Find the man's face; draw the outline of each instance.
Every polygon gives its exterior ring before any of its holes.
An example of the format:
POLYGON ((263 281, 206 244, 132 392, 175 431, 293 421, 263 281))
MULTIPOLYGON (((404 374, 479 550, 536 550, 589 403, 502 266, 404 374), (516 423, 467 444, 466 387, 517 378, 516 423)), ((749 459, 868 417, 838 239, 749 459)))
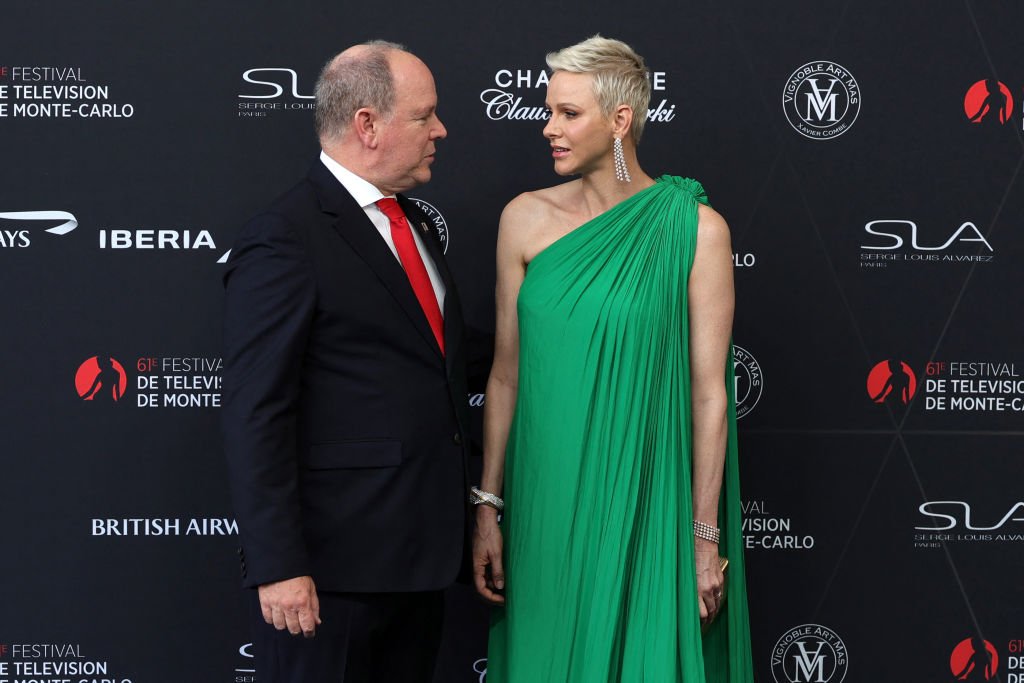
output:
POLYGON ((395 87, 396 103, 388 121, 380 120, 377 141, 380 162, 376 172, 378 188, 386 194, 403 192, 430 180, 431 174, 430 166, 434 159, 435 141, 446 136, 447 132, 436 113, 437 99, 433 78, 428 68, 417 58, 406 53, 394 52, 389 59, 395 87))

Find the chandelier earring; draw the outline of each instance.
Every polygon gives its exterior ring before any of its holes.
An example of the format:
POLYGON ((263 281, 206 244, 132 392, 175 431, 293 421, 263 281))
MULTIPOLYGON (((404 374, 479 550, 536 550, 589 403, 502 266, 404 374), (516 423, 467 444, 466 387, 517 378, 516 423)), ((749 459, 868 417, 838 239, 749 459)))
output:
POLYGON ((627 167, 621 138, 615 136, 613 146, 613 155, 615 167, 615 171, 616 179, 621 182, 631 182, 631 178, 627 167))

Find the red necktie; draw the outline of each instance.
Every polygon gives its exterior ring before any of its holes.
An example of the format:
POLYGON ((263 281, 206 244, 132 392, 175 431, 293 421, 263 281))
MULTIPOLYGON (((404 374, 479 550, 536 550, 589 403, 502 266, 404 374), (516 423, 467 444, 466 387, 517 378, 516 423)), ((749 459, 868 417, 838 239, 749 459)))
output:
POLYGON ((443 319, 432 284, 404 214, 396 199, 392 198, 382 198, 376 202, 377 206, 389 219, 392 237, 401 263, 406 273, 415 294, 428 321, 442 353, 444 355, 443 319))

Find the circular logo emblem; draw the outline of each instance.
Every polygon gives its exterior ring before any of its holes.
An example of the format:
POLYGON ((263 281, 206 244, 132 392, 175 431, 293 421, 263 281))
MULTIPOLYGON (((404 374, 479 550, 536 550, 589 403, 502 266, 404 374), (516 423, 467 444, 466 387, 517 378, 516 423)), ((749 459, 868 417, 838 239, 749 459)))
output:
POLYGON ((116 359, 106 356, 95 356, 88 359, 81 364, 76 372, 75 381, 76 390, 83 401, 109 402, 116 402, 123 396, 127 386, 127 375, 123 367, 116 359))
POLYGON ((961 641, 954 649, 950 658, 950 667, 955 680, 969 680, 973 681, 990 680, 994 678, 999 666, 999 659, 998 652, 991 643, 979 637, 973 637, 961 641))
POLYGON ((815 624, 807 624, 789 630, 786 634, 781 637, 772 649, 771 658, 773 677, 777 683, 841 683, 846 676, 848 665, 848 660, 846 647, 841 638, 829 628, 815 624))
POLYGON ((425 230, 433 226, 443 247, 443 251, 446 255, 449 243, 447 224, 443 216, 434 206, 423 200, 416 198, 410 198, 426 215, 430 219, 430 223, 422 223, 418 226, 421 230, 425 230))
POLYGON ((1004 125, 1009 119, 1013 111, 1013 98, 1011 92, 1004 83, 993 79, 978 80, 968 90, 964 99, 964 112, 971 123, 980 123, 986 119, 995 120, 1004 125))
POLYGON ((785 114, 791 126, 800 134, 810 139, 819 140, 834 138, 848 131, 858 116, 861 104, 860 90, 856 80, 847 69, 831 61, 814 61, 801 66, 789 78, 784 88, 782 101, 785 114))
POLYGON ((735 380, 734 390, 735 394, 737 419, 744 417, 755 407, 761 396, 763 385, 763 379, 761 369, 755 358, 747 351, 741 347, 733 345, 733 357, 735 380))
POLYGON ((906 362, 896 359, 890 359, 876 364, 871 370, 867 379, 867 391, 873 402, 880 404, 891 403, 906 406, 916 393, 917 385, 916 375, 906 362))

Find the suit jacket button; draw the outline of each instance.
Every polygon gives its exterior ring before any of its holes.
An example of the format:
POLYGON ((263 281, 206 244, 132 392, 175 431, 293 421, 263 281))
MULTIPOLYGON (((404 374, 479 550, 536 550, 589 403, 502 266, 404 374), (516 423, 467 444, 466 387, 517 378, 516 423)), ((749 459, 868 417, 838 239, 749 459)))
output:
POLYGON ((453 437, 453 442, 457 445, 461 445, 462 441, 461 436, 459 433, 455 433, 453 437))

